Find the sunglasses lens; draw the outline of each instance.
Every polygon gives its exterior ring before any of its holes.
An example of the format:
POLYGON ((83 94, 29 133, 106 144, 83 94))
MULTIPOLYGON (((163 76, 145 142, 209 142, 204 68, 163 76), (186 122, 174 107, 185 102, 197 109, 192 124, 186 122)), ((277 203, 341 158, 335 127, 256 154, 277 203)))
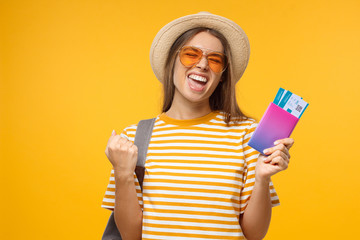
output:
POLYGON ((189 67, 195 64, 201 59, 202 55, 202 51, 199 49, 198 49, 191 47, 184 47, 180 52, 180 60, 183 65, 187 67, 189 67))
MULTIPOLYGON (((183 47, 180 52, 179 57, 180 55, 180 60, 183 65, 187 67, 190 67, 198 63, 201 59, 203 55, 203 54, 202 50, 194 47, 183 47)), ((220 53, 215 52, 207 54, 207 58, 208 64, 212 71, 218 73, 222 72, 225 68, 226 64, 226 56, 220 53)))
POLYGON ((208 55, 208 63, 210 67, 214 72, 218 73, 222 72, 225 66, 225 56, 221 55, 216 53, 217 54, 212 54, 208 55))

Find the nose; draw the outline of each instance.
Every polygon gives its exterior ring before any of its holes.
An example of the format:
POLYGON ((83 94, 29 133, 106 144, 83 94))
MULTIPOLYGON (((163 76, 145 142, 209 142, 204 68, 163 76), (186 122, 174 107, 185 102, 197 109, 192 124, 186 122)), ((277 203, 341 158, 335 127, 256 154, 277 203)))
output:
POLYGON ((196 68, 197 67, 204 70, 208 70, 209 66, 208 67, 208 62, 206 56, 202 56, 202 57, 198 63, 196 64, 196 68))

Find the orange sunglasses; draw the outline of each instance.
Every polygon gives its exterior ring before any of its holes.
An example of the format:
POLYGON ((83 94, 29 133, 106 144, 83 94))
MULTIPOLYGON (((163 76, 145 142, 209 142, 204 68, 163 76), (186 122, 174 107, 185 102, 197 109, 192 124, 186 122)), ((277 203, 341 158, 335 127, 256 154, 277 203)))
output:
POLYGON ((212 71, 216 73, 221 73, 226 70, 227 64, 227 59, 226 55, 220 52, 213 51, 206 54, 203 51, 203 50, 197 47, 191 46, 183 46, 179 51, 179 55, 181 63, 186 67, 191 67, 201 61, 203 55, 204 56, 205 56, 207 60, 209 66, 212 71))

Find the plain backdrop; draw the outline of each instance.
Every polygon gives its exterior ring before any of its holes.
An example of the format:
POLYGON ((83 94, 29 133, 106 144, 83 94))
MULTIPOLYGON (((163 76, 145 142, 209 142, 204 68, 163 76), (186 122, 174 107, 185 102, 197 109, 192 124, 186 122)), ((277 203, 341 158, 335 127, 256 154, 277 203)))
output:
POLYGON ((162 97, 161 85, 153 74, 149 61, 149 52, 152 41, 159 29, 175 18, 201 11, 207 11, 232 19, 244 29, 250 39, 251 53, 249 65, 237 87, 238 103, 245 113, 259 120, 280 87, 290 90, 310 103, 292 135, 295 140, 289 169, 274 176, 273 180, 281 202, 280 206, 273 209, 272 221, 266 240, 335 239, 355 239, 358 234, 360 191, 360 162, 358 153, 360 112, 359 104, 360 84, 360 2, 356 0, 248 1, 241 0, 157 1, 33 0, 29 1, 11 0, 0 2, 0 188, 0 239, 100 239, 110 212, 99 207, 108 182, 111 166, 104 153, 106 143, 113 129, 119 132, 125 127, 142 119, 153 117, 160 113, 162 97))

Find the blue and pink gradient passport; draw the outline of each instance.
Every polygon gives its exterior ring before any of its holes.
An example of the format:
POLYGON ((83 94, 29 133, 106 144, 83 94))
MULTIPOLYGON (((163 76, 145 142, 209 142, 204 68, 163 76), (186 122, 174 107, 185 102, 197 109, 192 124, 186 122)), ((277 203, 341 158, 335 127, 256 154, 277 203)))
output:
POLYGON ((300 118, 305 110, 309 104, 300 97, 287 90, 280 88, 274 100, 268 107, 258 125, 248 144, 250 146, 263 154, 263 150, 274 146, 274 141, 284 138, 288 138, 291 134, 300 118))

